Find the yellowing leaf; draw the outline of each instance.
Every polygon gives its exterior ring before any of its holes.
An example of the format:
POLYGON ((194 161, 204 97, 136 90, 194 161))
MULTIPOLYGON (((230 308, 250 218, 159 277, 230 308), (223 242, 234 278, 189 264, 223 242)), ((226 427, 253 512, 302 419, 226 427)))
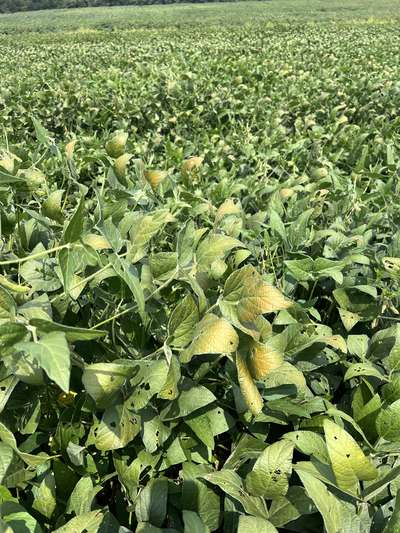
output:
POLYGON ((257 318, 263 314, 278 311, 290 307, 291 302, 287 300, 279 290, 266 282, 262 278, 253 266, 248 265, 232 273, 228 278, 225 284, 223 298, 219 303, 222 314, 236 326, 258 341, 259 335, 255 323, 257 318))
POLYGON ((89 233, 91 234, 86 234, 82 239, 85 244, 91 247, 96 250, 100 250, 109 249, 111 248, 111 245, 106 238, 100 235, 89 233))
POLYGON ((240 214, 241 212, 240 206, 236 203, 235 203, 233 199, 226 199, 221 205, 218 209, 215 218, 215 223, 218 223, 224 216, 229 215, 236 214, 240 214))
POLYGON ((272 371, 280 367, 283 362, 283 354, 274 348, 268 346, 268 344, 264 344, 252 340, 249 361, 249 368, 252 375, 256 380, 264 377, 272 371))
POLYGON ((114 165, 114 169, 115 173, 118 178, 124 178, 126 173, 127 166, 132 156, 131 154, 125 153, 120 156, 115 160, 114 165))
POLYGON ((107 142, 105 146, 106 151, 109 156, 113 158, 117 158, 124 154, 126 145, 128 138, 128 134, 122 131, 116 131, 110 138, 107 142))
POLYGON ((199 168, 202 164, 204 159, 203 157, 194 156, 184 161, 182 165, 182 170, 185 172, 189 172, 199 168))
POLYGON ((12 292, 21 293, 25 293, 30 291, 32 287, 20 285, 11 281, 4 276, 0 274, 0 286, 12 292))
POLYGON ((254 415, 258 415, 262 410, 263 404, 263 400, 253 380, 246 362, 242 355, 238 352, 236 356, 236 364, 239 386, 248 408, 254 415))
POLYGON ((68 159, 72 159, 75 147, 77 140, 75 139, 66 144, 65 148, 65 152, 68 159))
POLYGON ((324 427, 325 437, 329 456, 338 486, 344 490, 352 492, 356 492, 358 488, 358 484, 359 480, 372 480, 376 478, 378 474, 376 468, 366 456, 351 435, 342 428, 330 420, 324 420, 324 427))
POLYGON ((382 261, 385 269, 392 274, 396 275, 400 275, 400 258, 394 257, 384 257, 382 261))
POLYGON ((145 172, 145 177, 146 181, 150 184, 154 192, 156 190, 158 186, 167 176, 167 172, 159 170, 150 170, 145 172))
POLYGON ((206 315, 201 321, 195 329, 194 334, 194 338, 191 344, 187 350, 181 354, 181 362, 189 362, 194 355, 211 354, 232 353, 237 349, 239 341, 237 333, 231 324, 223 318, 220 318, 211 313, 206 315))

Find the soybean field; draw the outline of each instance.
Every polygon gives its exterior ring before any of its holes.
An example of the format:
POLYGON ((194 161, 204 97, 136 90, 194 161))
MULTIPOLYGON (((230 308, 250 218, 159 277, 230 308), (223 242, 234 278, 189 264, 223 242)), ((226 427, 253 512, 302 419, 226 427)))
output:
POLYGON ((272 0, 229 3, 86 8, 0 15, 0 529, 6 533, 211 533, 396 533, 400 532, 400 0, 272 0))

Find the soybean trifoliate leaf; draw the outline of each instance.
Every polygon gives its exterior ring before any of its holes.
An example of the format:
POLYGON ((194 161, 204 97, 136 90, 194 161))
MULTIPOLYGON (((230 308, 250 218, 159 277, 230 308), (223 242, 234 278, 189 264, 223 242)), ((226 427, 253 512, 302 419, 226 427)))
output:
POLYGON ((267 447, 261 454, 255 463, 251 472, 248 473, 245 481, 246 487, 250 494, 257 496, 261 496, 267 499, 272 499, 286 494, 289 486, 289 479, 292 472, 292 461, 294 445, 287 440, 281 440, 267 447))
POLYGON ((57 331, 46 334, 37 342, 21 342, 16 345, 16 349, 24 352, 33 357, 48 376, 52 380, 65 392, 69 392, 70 370, 71 368, 70 353, 65 334, 57 331))
POLYGON ((196 512, 201 518, 204 523, 211 531, 215 531, 218 527, 220 523, 221 508, 220 497, 215 487, 210 485, 199 479, 203 475, 214 471, 210 465, 197 465, 194 463, 186 461, 182 467, 181 476, 183 479, 181 504, 182 502, 182 508, 196 512))
POLYGON ((255 323, 256 320, 261 314, 273 312, 288 308, 291 304, 278 289, 264 281, 254 267, 248 265, 232 273, 225 283, 223 297, 219 302, 219 304, 222 314, 236 326, 252 336, 258 341, 259 335, 255 323))
POLYGON ((83 243, 97 251, 105 250, 111 248, 111 244, 110 243, 103 235, 99 235, 91 233, 84 235, 82 239, 83 243))
POLYGON ((400 491, 398 491, 396 496, 394 508, 393 513, 386 525, 384 530, 383 533, 397 533, 400 529, 400 491))
POLYGON ((400 258, 394 257, 384 257, 382 260, 384 268, 391 274, 395 277, 400 277, 400 258))
POLYGON ((252 375, 256 380, 264 377, 272 371, 280 367, 283 362, 283 353, 275 348, 268 345, 268 343, 261 343, 253 340, 250 344, 249 368, 252 375))
POLYGON ((121 130, 118 130, 111 134, 109 140, 105 143, 105 148, 108 155, 113 158, 117 158, 124 154, 127 141, 128 141, 128 133, 121 130))
POLYGON ((350 331, 361 319, 362 321, 362 317, 356 313, 351 312, 341 308, 338 308, 338 311, 343 324, 346 330, 346 331, 350 331))
POLYGON ((186 346, 193 339, 193 331, 199 320, 199 312, 196 303, 191 295, 187 295, 175 308, 171 314, 168 325, 168 332, 169 336, 168 341, 169 345, 175 348, 181 348, 186 346))
POLYGON ((53 191, 43 203, 42 206, 42 214, 47 217, 59 223, 62 223, 63 219, 62 209, 61 205, 62 197, 65 191, 60 189, 53 191))
POLYGON ((192 156, 184 161, 182 164, 182 171, 186 173, 189 172, 193 171, 201 167, 202 164, 204 160, 204 158, 200 156, 192 156))
POLYGON ((14 457, 14 452, 12 448, 8 445, 6 443, 0 442, 0 484, 2 484, 5 477, 14 457))
POLYGON ((189 347, 181 355, 181 361, 185 363, 189 362, 194 355, 230 353, 234 352, 237 348, 239 341, 238 336, 235 330, 229 322, 223 318, 220 318, 210 312, 203 318, 194 331, 193 340, 189 347))
POLYGON ((353 437, 342 428, 330 420, 324 420, 324 429, 326 442, 330 459, 338 486, 344 490, 351 492, 357 491, 359 480, 374 480, 377 476, 377 471, 370 459, 365 456, 362 450, 353 437))
POLYGON ((379 436, 383 438, 388 441, 395 442, 400 442, 400 400, 397 400, 385 409, 381 410, 378 416, 376 421, 376 425, 379 436))
POLYGON ((240 352, 237 352, 236 357, 236 366, 239 386, 247 407, 253 415, 258 415, 262 411, 263 405, 263 400, 252 377, 246 360, 240 352))

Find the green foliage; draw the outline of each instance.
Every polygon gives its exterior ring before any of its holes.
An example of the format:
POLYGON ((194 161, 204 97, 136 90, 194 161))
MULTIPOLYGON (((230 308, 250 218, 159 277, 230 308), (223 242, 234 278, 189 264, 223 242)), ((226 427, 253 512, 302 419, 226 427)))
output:
POLYGON ((395 4, 386 0, 377 8, 366 0, 362 14, 358 4, 308 2, 318 14, 301 13, 306 1, 285 0, 247 4, 136 9, 84 10, 30 14, 23 31, 17 31, 23 14, 0 17, 2 65, 0 153, 0 529, 5 531, 206 533, 216 531, 393 532, 399 530, 400 416, 400 241, 399 172, 400 40, 396 24, 383 16, 395 4), (99 28, 108 17, 118 32, 99 28))

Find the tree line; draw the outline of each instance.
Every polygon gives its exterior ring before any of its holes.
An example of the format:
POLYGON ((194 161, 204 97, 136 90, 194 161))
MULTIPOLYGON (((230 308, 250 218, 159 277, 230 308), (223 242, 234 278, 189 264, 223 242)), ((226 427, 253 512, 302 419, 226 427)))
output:
MULTIPOLYGON (((160 4, 183 3, 183 0, 0 0, 0 13, 8 13, 20 11, 24 11, 49 9, 85 7, 104 6, 127 5, 143 5, 160 4)), ((188 0, 192 3, 204 3, 214 0, 188 0)))

